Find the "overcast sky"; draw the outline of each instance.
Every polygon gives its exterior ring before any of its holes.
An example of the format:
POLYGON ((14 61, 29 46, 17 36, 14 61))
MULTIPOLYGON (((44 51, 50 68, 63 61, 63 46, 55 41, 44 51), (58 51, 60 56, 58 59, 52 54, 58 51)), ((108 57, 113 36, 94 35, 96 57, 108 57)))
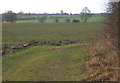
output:
POLYGON ((26 13, 30 12, 33 13, 56 13, 58 12, 59 14, 61 10, 62 10, 67 13, 80 13, 84 7, 88 7, 91 11, 93 13, 98 13, 105 12, 106 6, 106 2, 107 4, 108 0, 2 0, 0 6, 0 13, 2 13, 6 11, 11 10, 14 12, 18 13, 18 12, 22 11, 26 13))

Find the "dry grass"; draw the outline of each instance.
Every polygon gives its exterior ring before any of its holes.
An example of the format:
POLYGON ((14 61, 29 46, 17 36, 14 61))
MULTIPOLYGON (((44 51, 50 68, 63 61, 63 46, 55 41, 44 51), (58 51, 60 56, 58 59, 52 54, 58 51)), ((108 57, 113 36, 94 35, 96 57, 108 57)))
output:
POLYGON ((113 46, 111 41, 110 40, 112 39, 105 39, 101 40, 102 41, 96 43, 95 45, 90 48, 90 53, 91 57, 89 61, 89 65, 87 65, 88 68, 92 68, 94 72, 92 73, 96 73, 94 77, 90 79, 93 80, 91 79, 95 80, 99 80, 101 81, 108 80, 117 81, 118 79, 118 72, 117 72, 119 68, 118 67, 118 54, 115 47, 113 46))
POLYGON ((118 64, 119 59, 118 54, 118 15, 120 12, 118 14, 118 5, 116 3, 112 3, 114 4, 111 4, 108 10, 108 11, 112 12, 107 15, 109 20, 106 23, 106 27, 105 32, 102 38, 103 39, 101 39, 90 47, 89 55, 90 55, 86 62, 86 68, 87 72, 86 72, 87 74, 83 76, 84 77, 78 80, 96 81, 118 81, 119 79, 118 73, 119 69, 118 64))
POLYGON ((93 45, 93 46, 90 47, 89 55, 90 55, 86 62, 86 75, 83 75, 83 77, 77 80, 81 80, 94 81, 117 81, 118 79, 118 54, 115 47, 112 45, 111 41, 108 41, 112 39, 104 39, 102 40, 101 40, 93 45))

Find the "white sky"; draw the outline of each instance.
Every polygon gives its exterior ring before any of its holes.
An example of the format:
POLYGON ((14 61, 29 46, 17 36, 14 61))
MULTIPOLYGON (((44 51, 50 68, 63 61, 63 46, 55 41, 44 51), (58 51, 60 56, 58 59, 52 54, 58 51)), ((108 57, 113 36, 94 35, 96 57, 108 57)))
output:
POLYGON ((30 12, 33 13, 56 13, 58 12, 59 14, 61 10, 62 10, 67 13, 80 13, 81 11, 84 7, 88 7, 91 11, 92 13, 96 13, 105 12, 106 6, 105 4, 109 1, 107 0, 2 0, 0 6, 0 13, 2 13, 6 11, 11 10, 14 12, 18 13, 18 12, 22 11, 26 13, 30 12))

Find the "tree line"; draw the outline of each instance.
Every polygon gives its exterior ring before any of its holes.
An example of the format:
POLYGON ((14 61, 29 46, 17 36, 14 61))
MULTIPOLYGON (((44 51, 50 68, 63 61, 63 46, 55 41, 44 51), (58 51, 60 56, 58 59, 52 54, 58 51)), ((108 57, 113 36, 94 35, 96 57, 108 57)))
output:
MULTIPOLYGON (((20 15, 21 13, 21 15, 25 13, 21 12, 17 14, 10 10, 11 11, 8 11, 2 14, 3 19, 2 17, 3 21, 9 22, 13 23, 11 22, 16 22, 17 18, 17 15, 20 15)), ((86 23, 88 19, 92 16, 91 12, 88 7, 84 7, 81 13, 79 14, 81 19, 84 23, 86 23)), ((40 17, 39 16, 37 17, 39 22, 43 23, 47 18, 46 15, 48 14, 45 14, 40 17)), ((54 18, 56 23, 59 22, 59 19, 56 15, 54 18)), ((71 22, 71 19, 70 18, 66 18, 65 21, 67 23, 71 22)), ((66 15, 66 13, 64 13, 61 9, 61 15, 66 15)), ((75 19, 74 18, 73 22, 78 22, 76 21, 75 20, 75 19)), ((29 14, 30 16, 30 13, 29 14)), ((33 18, 32 17, 32 19, 33 19, 33 18)))

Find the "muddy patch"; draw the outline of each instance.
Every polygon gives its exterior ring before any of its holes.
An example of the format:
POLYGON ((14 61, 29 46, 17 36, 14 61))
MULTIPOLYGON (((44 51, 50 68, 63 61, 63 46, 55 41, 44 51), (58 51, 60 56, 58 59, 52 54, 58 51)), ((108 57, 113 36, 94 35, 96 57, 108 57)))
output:
POLYGON ((32 41, 28 43, 22 44, 13 45, 9 44, 3 44, 2 49, 2 54, 3 56, 9 54, 9 53, 13 53, 22 49, 24 49, 28 47, 33 46, 46 45, 50 45, 57 46, 68 45, 76 43, 81 43, 82 44, 86 42, 79 41, 75 41, 65 40, 63 41, 52 42, 50 41, 40 41, 42 42, 38 41, 32 41))

